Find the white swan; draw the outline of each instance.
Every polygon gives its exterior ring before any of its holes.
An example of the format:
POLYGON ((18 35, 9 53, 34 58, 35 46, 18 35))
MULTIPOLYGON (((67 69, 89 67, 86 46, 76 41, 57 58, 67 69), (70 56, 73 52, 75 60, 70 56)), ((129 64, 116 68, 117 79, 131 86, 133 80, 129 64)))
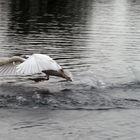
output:
MULTIPOLYGON (((70 74, 65 72, 61 66, 55 61, 50 57, 48 55, 42 54, 34 54, 29 57, 30 58, 25 59, 21 57, 18 56, 14 56, 10 58, 0 58, 0 75, 29 75, 45 73, 46 75, 46 79, 44 80, 49 80, 49 76, 52 75, 52 76, 56 76, 64 78, 69 81, 72 81, 72 78, 70 74)), ((40 79, 36 80, 34 81, 40 81, 38 80, 40 79)), ((32 80, 34 80, 33 78, 32 80)), ((41 78, 40 80, 42 80, 41 78)))

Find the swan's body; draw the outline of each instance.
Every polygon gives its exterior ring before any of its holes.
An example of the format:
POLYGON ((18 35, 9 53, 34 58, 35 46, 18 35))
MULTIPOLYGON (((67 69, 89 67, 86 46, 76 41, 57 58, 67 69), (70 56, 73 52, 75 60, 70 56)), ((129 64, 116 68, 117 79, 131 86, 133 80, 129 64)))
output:
POLYGON ((55 61, 50 57, 48 55, 40 54, 34 54, 29 57, 30 58, 25 59, 21 57, 17 56, 16 56, 9 58, 1 58, 0 61, 0 75, 29 75, 45 73, 47 77, 47 81, 48 80, 50 75, 55 76, 61 77, 71 81, 72 80, 70 76, 64 72, 63 68, 55 61))

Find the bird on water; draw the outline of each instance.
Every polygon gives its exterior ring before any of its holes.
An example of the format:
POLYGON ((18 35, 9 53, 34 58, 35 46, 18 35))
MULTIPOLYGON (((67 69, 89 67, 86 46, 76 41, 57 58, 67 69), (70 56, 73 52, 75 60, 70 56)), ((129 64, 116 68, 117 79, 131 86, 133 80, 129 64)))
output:
POLYGON ((30 79, 35 81, 36 82, 44 80, 49 80, 49 76, 56 76, 61 77, 69 81, 72 81, 72 78, 69 72, 68 74, 57 62, 47 55, 43 54, 34 54, 32 55, 26 59, 18 56, 14 56, 10 58, 0 58, 0 75, 4 76, 7 75, 20 75, 24 76, 38 74, 45 74, 45 77, 31 78, 30 79))

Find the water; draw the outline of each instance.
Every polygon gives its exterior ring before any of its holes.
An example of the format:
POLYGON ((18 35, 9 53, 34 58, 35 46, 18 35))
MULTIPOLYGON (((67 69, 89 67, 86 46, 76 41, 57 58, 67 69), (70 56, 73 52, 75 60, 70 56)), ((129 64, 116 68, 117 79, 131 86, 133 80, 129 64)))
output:
POLYGON ((41 53, 50 55, 65 69, 72 72, 74 81, 72 82, 66 82, 59 78, 51 77, 49 81, 37 83, 28 80, 27 77, 0 77, 0 104, 1 110, 0 125, 3 130, 0 134, 1 140, 18 139, 57 139, 94 139, 104 140, 115 139, 120 140, 139 139, 139 125, 140 121, 139 117, 140 99, 140 50, 139 46, 140 42, 140 4, 139 0, 91 0, 81 1, 77 0, 73 1, 67 0, 27 0, 23 1, 19 0, 0 0, 0 57, 18 55, 30 55, 34 53, 41 53))

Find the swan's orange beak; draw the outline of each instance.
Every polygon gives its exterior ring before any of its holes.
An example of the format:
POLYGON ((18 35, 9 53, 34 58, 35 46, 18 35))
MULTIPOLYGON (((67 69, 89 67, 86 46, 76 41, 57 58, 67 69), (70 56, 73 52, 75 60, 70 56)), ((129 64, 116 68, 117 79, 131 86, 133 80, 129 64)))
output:
POLYGON ((66 79, 68 81, 73 81, 72 78, 72 77, 71 73, 67 72, 62 69, 61 68, 61 73, 62 77, 66 79))

